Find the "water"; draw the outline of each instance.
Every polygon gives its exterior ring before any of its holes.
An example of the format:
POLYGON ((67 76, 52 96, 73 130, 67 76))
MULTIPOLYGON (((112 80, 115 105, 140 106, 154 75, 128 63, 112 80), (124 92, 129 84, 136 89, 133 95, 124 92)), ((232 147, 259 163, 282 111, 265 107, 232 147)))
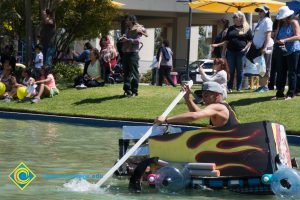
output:
MULTIPOLYGON (((132 200, 139 199, 145 200, 160 199, 170 199, 174 200, 193 199, 213 200, 246 199, 277 199, 273 195, 265 196, 243 195, 223 190, 221 191, 210 191, 212 190, 200 191, 190 190, 182 194, 173 195, 161 194, 156 191, 145 186, 141 194, 137 195, 129 192, 127 188, 128 184, 128 180, 124 178, 119 180, 111 178, 106 182, 106 187, 101 189, 97 188, 91 189, 98 180, 99 174, 105 174, 113 165, 118 155, 118 140, 121 135, 121 129, 115 128, 99 128, 75 125, 34 121, 30 121, 10 120, 0 119, 0 200, 9 199, 9 200, 18 199, 44 199, 48 200, 65 199, 103 199, 107 200, 114 199, 128 199, 132 200), (22 191, 8 179, 8 176, 20 162, 24 162, 38 177, 22 191), (74 174, 90 175, 88 182, 83 180, 71 178, 67 176, 74 174), (53 178, 53 175, 60 176, 60 178, 53 178)), ((293 157, 300 157, 300 147, 290 146, 293 157)))

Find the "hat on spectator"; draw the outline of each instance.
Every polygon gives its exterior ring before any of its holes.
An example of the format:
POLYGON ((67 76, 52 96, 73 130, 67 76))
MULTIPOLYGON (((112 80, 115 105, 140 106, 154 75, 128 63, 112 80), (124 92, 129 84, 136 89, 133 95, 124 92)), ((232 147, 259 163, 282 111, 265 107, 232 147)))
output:
POLYGON ((281 20, 286 18, 289 17, 294 14, 294 11, 289 9, 289 7, 287 6, 282 6, 279 10, 277 15, 276 18, 277 20, 281 20))
POLYGON ((261 5, 263 6, 258 6, 255 10, 255 12, 259 12, 261 9, 264 13, 268 13, 269 11, 269 7, 266 5, 261 5))

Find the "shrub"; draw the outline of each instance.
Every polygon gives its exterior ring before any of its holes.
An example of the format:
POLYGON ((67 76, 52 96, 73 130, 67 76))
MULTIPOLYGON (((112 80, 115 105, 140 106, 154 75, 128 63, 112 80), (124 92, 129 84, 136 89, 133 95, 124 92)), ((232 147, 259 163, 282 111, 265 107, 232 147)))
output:
POLYGON ((57 82, 61 82, 65 81, 70 82, 68 81, 73 81, 75 77, 83 73, 83 67, 79 66, 81 65, 71 63, 71 64, 64 63, 60 62, 60 63, 55 64, 53 68, 53 73, 57 82))
POLYGON ((152 78, 152 71, 150 70, 149 69, 146 73, 141 75, 140 82, 143 83, 150 83, 152 78))

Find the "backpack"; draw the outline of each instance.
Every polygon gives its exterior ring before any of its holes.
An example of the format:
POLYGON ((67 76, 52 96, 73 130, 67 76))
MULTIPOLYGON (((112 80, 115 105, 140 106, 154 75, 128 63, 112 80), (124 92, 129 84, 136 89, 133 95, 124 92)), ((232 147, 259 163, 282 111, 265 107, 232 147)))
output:
POLYGON ((163 55, 163 56, 166 62, 167 60, 167 63, 170 59, 171 58, 169 53, 166 47, 160 47, 160 49, 159 49, 157 54, 156 57, 157 61, 159 61, 159 56, 161 51, 163 55))

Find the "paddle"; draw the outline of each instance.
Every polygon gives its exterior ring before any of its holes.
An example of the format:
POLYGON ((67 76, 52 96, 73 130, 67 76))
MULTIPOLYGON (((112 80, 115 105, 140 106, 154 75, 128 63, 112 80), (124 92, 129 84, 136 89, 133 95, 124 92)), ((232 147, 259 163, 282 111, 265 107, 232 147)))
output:
MULTIPOLYGON (((108 178, 112 176, 115 171, 134 153, 143 142, 152 134, 152 130, 156 128, 158 125, 159 124, 154 124, 144 135, 144 136, 140 138, 138 142, 119 160, 101 179, 95 184, 100 187, 108 178)), ((161 115, 166 117, 172 110, 185 94, 186 93, 185 91, 181 91, 173 101, 164 112, 164 113, 161 115)), ((191 88, 193 84, 193 81, 191 80, 187 83, 189 87, 190 88, 191 88)))

